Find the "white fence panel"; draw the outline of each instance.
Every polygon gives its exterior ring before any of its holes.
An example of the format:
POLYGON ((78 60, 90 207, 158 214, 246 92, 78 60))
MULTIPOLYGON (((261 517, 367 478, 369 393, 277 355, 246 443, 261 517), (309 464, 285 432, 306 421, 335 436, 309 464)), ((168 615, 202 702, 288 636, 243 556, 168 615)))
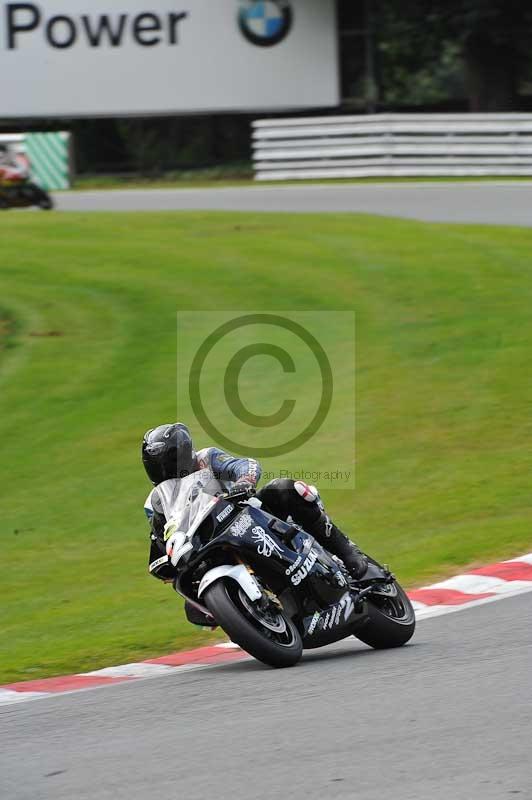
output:
POLYGON ((475 176, 532 175, 532 114, 384 114, 380 115, 257 120, 253 124, 253 156, 256 180, 288 180, 312 178, 410 176, 475 176))

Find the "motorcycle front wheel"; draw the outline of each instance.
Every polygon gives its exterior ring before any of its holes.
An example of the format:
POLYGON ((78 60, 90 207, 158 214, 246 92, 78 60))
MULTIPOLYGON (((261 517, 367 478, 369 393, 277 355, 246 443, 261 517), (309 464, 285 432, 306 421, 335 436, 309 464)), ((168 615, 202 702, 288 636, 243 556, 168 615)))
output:
POLYGON ((38 207, 42 210, 53 210, 54 206, 54 201, 49 195, 45 195, 39 199, 38 203, 38 207))
POLYGON ((295 665, 301 658, 303 648, 301 637, 293 622, 279 611, 272 609, 264 610, 247 597, 237 582, 231 579, 221 579, 215 583, 206 591, 204 599, 205 604, 217 622, 233 641, 256 659, 272 667, 286 667, 295 665))
POLYGON ((54 202, 51 196, 43 189, 38 184, 30 183, 24 188, 24 196, 30 204, 34 205, 43 210, 52 210, 54 207, 54 202))
POLYGON ((410 640, 414 633, 416 623, 414 610, 408 596, 399 583, 395 582, 376 594, 367 597, 367 609, 368 619, 366 623, 356 634, 356 638, 376 649, 382 649, 402 646, 410 640))

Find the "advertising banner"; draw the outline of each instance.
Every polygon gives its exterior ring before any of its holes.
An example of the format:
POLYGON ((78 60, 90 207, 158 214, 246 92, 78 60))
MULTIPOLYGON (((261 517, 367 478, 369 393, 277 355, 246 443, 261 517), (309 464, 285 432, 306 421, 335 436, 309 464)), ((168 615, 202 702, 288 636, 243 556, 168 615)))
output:
POLYGON ((339 101, 335 0, 112 0, 34 0, 30 2, 0 2, 0 118, 33 117, 68 117, 236 111, 248 111, 335 106, 339 101))

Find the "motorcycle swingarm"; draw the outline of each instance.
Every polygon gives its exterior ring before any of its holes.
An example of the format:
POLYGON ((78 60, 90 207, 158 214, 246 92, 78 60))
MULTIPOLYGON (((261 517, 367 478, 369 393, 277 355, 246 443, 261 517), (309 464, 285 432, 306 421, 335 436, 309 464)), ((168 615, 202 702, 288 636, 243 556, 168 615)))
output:
POLYGON ((395 586, 395 576, 390 573, 384 578, 375 580, 369 585, 361 589, 356 590, 357 594, 354 598, 355 606, 357 610, 362 608, 365 599, 372 595, 388 596, 392 597, 397 595, 397 590, 395 586))

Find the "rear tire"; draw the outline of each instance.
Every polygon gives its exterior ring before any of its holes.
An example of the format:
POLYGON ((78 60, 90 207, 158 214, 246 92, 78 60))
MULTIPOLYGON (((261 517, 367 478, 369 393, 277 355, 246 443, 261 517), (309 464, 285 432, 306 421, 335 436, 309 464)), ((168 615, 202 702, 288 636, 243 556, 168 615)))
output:
MULTIPOLYGON (((212 585, 206 592, 204 598, 205 604, 217 622, 233 641, 256 659, 272 667, 286 667, 295 665, 301 658, 303 647, 300 635, 292 620, 279 613, 279 620, 284 621, 286 629, 285 642, 279 640, 283 637, 273 638, 272 633, 269 629, 261 625, 258 617, 249 613, 239 596, 239 585, 232 579, 221 579, 212 585)), ((251 605, 251 600, 246 602, 251 605)))
POLYGON ((410 640, 414 633, 416 623, 414 610, 408 597, 400 585, 396 581, 393 585, 397 596, 388 598, 384 595, 372 596, 367 600, 367 606, 368 620, 365 626, 357 632, 356 638, 376 649, 382 649, 398 647, 403 645, 410 640))

